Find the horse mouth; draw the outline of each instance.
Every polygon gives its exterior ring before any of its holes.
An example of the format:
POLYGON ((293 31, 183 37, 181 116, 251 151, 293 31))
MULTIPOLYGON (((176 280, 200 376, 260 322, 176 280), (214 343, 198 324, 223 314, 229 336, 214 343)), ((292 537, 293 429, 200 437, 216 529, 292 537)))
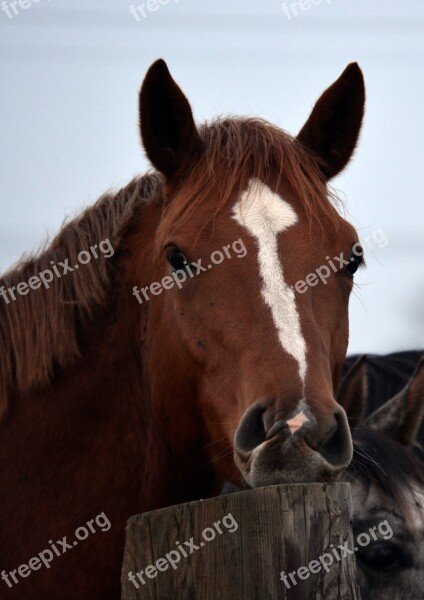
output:
POLYGON ((331 483, 337 481, 348 466, 350 461, 343 465, 334 466, 327 462, 323 456, 310 448, 302 438, 293 436, 288 443, 281 443, 281 439, 276 435, 273 439, 267 440, 249 452, 243 452, 236 448, 234 452, 234 461, 247 487, 254 488, 280 484, 287 484, 323 482, 331 483))

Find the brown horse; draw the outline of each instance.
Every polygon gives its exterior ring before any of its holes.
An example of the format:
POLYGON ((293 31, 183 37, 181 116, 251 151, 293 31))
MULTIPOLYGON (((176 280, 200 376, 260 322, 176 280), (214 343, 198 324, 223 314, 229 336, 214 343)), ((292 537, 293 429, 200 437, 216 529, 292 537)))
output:
POLYGON ((215 494, 224 480, 253 486, 283 482, 335 480, 352 459, 352 445, 345 414, 334 398, 348 341, 348 303, 354 272, 362 261, 356 230, 341 217, 332 202, 326 183, 347 165, 357 142, 364 110, 364 82, 359 66, 351 64, 319 100, 296 139, 266 121, 228 117, 196 128, 188 101, 171 77, 164 61, 157 61, 149 70, 140 93, 141 135, 147 155, 158 172, 139 177, 115 194, 106 195, 77 219, 66 225, 48 248, 20 264, 0 281, 0 400, 3 412, 0 427, 0 503, 3 521, 0 529, 1 597, 37 600, 118 599, 125 521, 134 513, 215 494), (310 276, 331 257, 340 261, 324 284, 310 276))

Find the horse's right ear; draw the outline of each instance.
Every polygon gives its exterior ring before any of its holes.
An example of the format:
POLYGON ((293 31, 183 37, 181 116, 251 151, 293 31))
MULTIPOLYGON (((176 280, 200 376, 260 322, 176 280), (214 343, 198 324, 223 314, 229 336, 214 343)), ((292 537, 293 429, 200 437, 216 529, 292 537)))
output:
POLYGON ((382 432, 390 436, 405 446, 413 446, 416 442, 416 437, 424 416, 424 355, 418 364, 414 373, 403 390, 386 403, 366 419, 362 426, 382 432))
POLYGON ((172 77, 164 60, 158 60, 149 69, 142 85, 139 98, 139 107, 141 134, 142 140, 147 156, 152 164, 169 179, 175 176, 188 167, 195 154, 201 150, 201 140, 195 125, 190 105, 187 99, 172 77))
POLYGON ((352 430, 360 424, 364 416, 366 405, 367 386, 366 375, 366 356, 365 354, 358 357, 341 382, 337 395, 337 402, 343 407, 346 412, 350 429, 352 430))

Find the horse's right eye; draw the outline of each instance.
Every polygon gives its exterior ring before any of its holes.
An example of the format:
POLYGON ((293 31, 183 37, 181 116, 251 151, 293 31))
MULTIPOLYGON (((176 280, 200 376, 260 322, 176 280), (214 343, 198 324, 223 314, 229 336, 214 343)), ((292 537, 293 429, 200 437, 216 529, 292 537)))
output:
POLYGON ((189 263, 187 259, 183 253, 177 246, 172 246, 167 249, 167 259, 173 271, 177 271, 186 270, 189 263))

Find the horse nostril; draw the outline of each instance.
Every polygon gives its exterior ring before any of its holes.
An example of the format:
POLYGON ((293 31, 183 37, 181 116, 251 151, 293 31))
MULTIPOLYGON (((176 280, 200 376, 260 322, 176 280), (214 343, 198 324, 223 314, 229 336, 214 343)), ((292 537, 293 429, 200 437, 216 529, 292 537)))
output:
POLYGON ((264 412, 266 411, 266 407, 255 405, 249 409, 241 420, 235 435, 235 446, 239 451, 247 453, 250 452, 265 441, 266 437, 266 433, 262 417, 264 412))
POLYGON ((289 427, 287 421, 283 419, 281 419, 274 423, 274 424, 271 428, 266 435, 266 440, 267 440, 271 439, 281 431, 283 430, 287 430, 287 434, 289 431, 289 427))
POLYGON ((347 425, 344 413, 335 413, 334 416, 336 422, 329 432, 325 440, 319 446, 316 450, 328 463, 334 466, 344 465, 350 462, 352 454, 352 446, 350 432, 347 425))

